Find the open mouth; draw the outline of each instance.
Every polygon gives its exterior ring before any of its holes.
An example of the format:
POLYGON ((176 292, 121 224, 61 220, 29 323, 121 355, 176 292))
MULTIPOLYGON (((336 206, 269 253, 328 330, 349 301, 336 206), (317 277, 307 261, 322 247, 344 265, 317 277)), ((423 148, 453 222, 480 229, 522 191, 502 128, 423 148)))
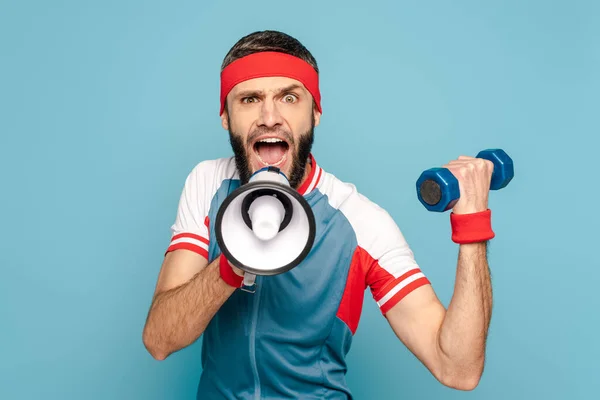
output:
POLYGON ((254 145, 254 150, 260 162, 266 166, 279 166, 286 160, 289 147, 288 143, 281 139, 277 138, 265 138, 257 141, 254 145))

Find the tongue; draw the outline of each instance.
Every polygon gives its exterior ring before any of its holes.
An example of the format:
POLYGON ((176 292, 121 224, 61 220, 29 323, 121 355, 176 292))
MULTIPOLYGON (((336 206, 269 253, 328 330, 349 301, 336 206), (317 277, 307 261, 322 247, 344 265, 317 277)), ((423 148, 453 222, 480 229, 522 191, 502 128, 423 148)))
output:
POLYGON ((285 145, 278 143, 260 143, 257 148, 258 153, 261 159, 266 163, 271 165, 275 164, 281 160, 285 153, 285 145))

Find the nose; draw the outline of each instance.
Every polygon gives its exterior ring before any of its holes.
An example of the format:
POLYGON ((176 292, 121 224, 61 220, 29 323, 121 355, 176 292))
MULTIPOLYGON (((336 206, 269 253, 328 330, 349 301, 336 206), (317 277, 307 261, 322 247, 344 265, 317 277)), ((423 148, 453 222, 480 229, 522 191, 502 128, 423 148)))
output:
POLYGON ((262 102, 261 106, 258 124, 270 128, 274 127, 283 123, 283 119, 281 114, 274 99, 266 99, 262 102))

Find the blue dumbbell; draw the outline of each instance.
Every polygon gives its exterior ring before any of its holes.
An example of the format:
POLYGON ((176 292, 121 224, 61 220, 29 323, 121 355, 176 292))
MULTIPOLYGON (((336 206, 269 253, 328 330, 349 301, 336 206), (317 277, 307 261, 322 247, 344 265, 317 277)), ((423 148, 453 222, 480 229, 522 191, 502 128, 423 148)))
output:
MULTIPOLYGON (((454 207, 460 196, 459 184, 455 176, 447 168, 432 168, 423 172, 416 183, 417 194, 419 200, 429 211, 442 212, 446 211, 454 207)), ((489 149, 479 152, 477 158, 487 159, 494 164, 494 168, 491 180, 490 190, 496 190, 504 188, 512 179, 514 175, 513 160, 501 149, 489 149)))

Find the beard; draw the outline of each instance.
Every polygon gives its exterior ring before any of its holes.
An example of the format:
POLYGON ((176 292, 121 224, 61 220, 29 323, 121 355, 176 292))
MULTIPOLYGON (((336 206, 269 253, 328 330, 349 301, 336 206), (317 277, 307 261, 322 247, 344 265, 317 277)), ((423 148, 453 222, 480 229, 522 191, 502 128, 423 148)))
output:
MULTIPOLYGON (((287 157, 291 157, 291 168, 287 177, 292 188, 298 189, 304 176, 306 169, 306 164, 310 155, 314 141, 314 115, 308 131, 302 134, 296 143, 292 135, 285 131, 284 137, 288 142, 289 146, 295 148, 295 153, 290 152, 287 157)), ((250 166, 249 158, 246 152, 247 144, 251 142, 253 138, 267 133, 279 131, 277 129, 259 128, 251 133, 245 142, 242 136, 233 132, 230 127, 229 132, 229 137, 233 152, 236 166, 239 173, 240 181, 241 185, 247 184, 253 172, 250 166)))

